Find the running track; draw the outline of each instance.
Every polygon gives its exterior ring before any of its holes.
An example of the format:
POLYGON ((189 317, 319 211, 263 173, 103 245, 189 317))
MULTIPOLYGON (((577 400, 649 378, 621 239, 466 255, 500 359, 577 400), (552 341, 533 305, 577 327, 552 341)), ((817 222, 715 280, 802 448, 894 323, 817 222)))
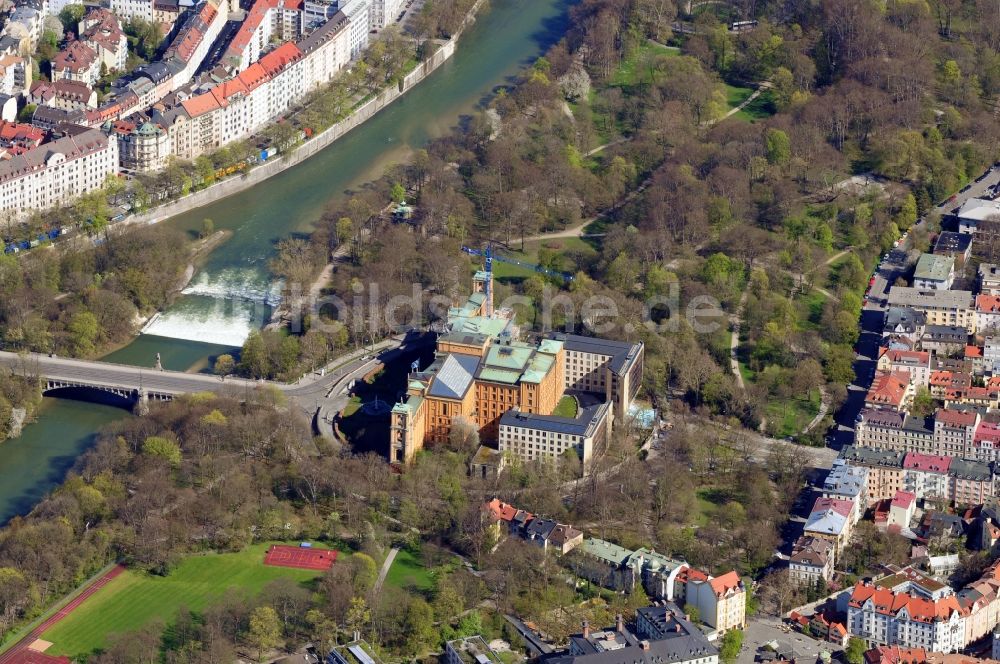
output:
POLYGON ((20 660, 20 656, 23 651, 46 631, 85 602, 90 597, 116 577, 126 570, 123 565, 116 565, 104 575, 94 581, 70 602, 39 625, 0 656, 0 664, 13 664, 20 660))

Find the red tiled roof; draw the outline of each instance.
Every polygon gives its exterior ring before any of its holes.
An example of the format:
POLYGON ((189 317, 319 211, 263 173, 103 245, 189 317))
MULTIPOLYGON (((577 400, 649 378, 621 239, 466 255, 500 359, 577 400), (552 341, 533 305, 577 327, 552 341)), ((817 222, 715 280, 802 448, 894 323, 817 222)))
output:
POLYGON ((226 50, 226 57, 240 58, 257 29, 267 16, 267 12, 277 6, 279 0, 256 0, 226 50))
POLYGON ((494 498, 484 506, 485 510, 489 512, 494 519, 509 522, 513 519, 517 512, 517 508, 498 499, 494 498))
POLYGON ((907 509, 914 504, 916 497, 915 493, 899 490, 898 489, 891 503, 891 507, 897 507, 907 509))
POLYGON ((278 74, 288 66, 297 61, 303 57, 301 50, 292 42, 287 42, 260 58, 259 62, 266 72, 272 76, 278 74))
POLYGON ((823 512, 830 510, 845 517, 849 516, 854 508, 854 503, 849 500, 825 497, 821 497, 816 499, 812 509, 812 513, 823 512))
POLYGON ((931 455, 912 452, 906 454, 903 461, 903 468, 925 471, 930 471, 946 473, 949 469, 952 457, 946 456, 931 455))
POLYGON ((877 646, 863 653, 867 664, 926 664, 927 660, 927 654, 925 650, 921 648, 908 649, 897 646, 877 646))
POLYGON ((976 297, 976 308, 977 312, 988 313, 1000 313, 1000 296, 984 294, 981 294, 976 297))
POLYGON ((97 55, 95 51, 84 43, 76 40, 72 41, 52 59, 52 67, 57 71, 69 70, 75 73, 81 73, 87 71, 97 59, 97 55))
POLYGON ((983 357, 983 348, 978 346, 971 345, 967 345, 965 349, 965 358, 974 358, 983 357))
POLYGON ((930 352, 902 350, 883 348, 880 352, 880 358, 886 356, 889 362, 894 364, 899 363, 912 364, 917 363, 929 366, 930 356, 930 352))
POLYGON ((977 428, 974 436, 974 440, 977 445, 981 446, 985 443, 990 446, 995 447, 1000 446, 1000 424, 985 421, 981 421, 977 428))
POLYGON ((741 584, 738 574, 734 571, 730 571, 723 575, 709 580, 709 584, 716 596, 721 597, 732 591, 739 589, 741 584))
POLYGON ((935 415, 935 423, 939 422, 948 426, 957 427, 964 427, 973 426, 976 422, 978 415, 975 411, 967 411, 948 409, 939 409, 935 415))
POLYGON ((894 371, 892 372, 878 372, 867 394, 865 401, 871 403, 888 405, 898 408, 902 404, 910 383, 910 373, 905 371, 894 371))
POLYGON ((876 612, 887 615, 896 615, 905 607, 912 621, 927 623, 946 620, 955 612, 963 613, 955 596, 949 596, 936 600, 931 600, 915 597, 903 592, 895 593, 890 589, 859 582, 855 587, 848 605, 858 609, 870 600, 873 604, 876 612))
POLYGON ((259 63, 254 63, 238 75, 238 77, 246 87, 248 91, 252 91, 270 78, 268 74, 259 63))
POLYGON ((192 118, 200 116, 215 110, 221 107, 215 96, 210 92, 187 99, 183 101, 182 105, 185 110, 192 118))

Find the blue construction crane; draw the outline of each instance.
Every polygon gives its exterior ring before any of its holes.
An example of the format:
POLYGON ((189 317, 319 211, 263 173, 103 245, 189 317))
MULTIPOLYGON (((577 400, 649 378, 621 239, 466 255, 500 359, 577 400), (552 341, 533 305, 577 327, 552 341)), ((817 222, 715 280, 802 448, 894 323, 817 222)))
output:
POLYGON ((485 260, 485 270, 492 278, 492 261, 495 260, 505 263, 514 265, 556 278, 566 281, 571 281, 575 278, 572 273, 557 271, 535 264, 529 263, 512 258, 494 254, 492 248, 492 243, 487 243, 484 250, 478 249, 466 246, 462 246, 463 251, 471 255, 483 257, 485 260))

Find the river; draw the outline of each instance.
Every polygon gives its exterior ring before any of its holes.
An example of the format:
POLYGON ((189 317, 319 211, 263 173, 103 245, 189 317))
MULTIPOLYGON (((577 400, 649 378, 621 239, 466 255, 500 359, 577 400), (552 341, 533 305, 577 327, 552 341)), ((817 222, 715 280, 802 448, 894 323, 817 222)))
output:
POLYGON ((207 217, 217 229, 233 230, 233 238, 213 252, 180 299, 156 319, 134 343, 108 357, 112 361, 150 367, 159 352, 165 367, 184 370, 204 368, 215 354, 240 345, 250 331, 266 322, 280 287, 269 279, 266 268, 276 241, 298 231, 307 231, 322 213, 328 201, 350 187, 378 176, 387 164, 400 160, 407 152, 448 131, 505 80, 538 55, 564 31, 565 0, 492 0, 491 7, 463 36, 455 57, 405 96, 313 158, 245 192, 165 222, 195 233, 207 217))
MULTIPOLYGON (((487 98, 494 89, 543 52, 565 32, 567 0, 490 0, 491 6, 463 36, 456 55, 421 84, 374 117, 317 155, 253 188, 164 222, 196 234, 208 217, 217 229, 233 230, 233 237, 209 255, 181 298, 157 317, 133 343, 107 356, 108 361, 152 367, 158 352, 165 369, 206 370, 215 356, 241 345, 249 331, 267 321, 278 287, 268 278, 266 267, 277 241, 291 234, 308 231, 329 202, 353 186, 376 177, 386 167, 433 138, 446 133, 487 98)), ((0 444, 0 523, 27 511, 65 476, 74 459, 92 443, 96 429, 127 414, 110 406, 47 398, 36 423, 26 427, 21 438, 0 444)))

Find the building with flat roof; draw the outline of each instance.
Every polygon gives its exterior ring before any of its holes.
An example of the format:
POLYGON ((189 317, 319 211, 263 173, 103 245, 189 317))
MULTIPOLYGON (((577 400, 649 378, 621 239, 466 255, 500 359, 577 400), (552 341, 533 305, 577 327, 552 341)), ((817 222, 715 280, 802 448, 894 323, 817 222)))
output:
POLYGON ((971 291, 957 290, 936 290, 897 286, 893 286, 889 291, 887 301, 890 307, 910 308, 925 314, 927 325, 955 326, 965 327, 969 333, 975 333, 975 310, 971 291))
POLYGON ((919 257, 914 274, 913 287, 926 290, 948 290, 954 282, 955 271, 954 269, 955 259, 949 256, 924 253, 919 257))
POLYGON ((445 651, 445 664, 504 664, 497 654, 493 651, 480 635, 447 641, 445 651))
POLYGON ((948 256, 963 264, 967 262, 971 256, 972 239, 971 235, 958 233, 949 231, 940 232, 935 244, 933 253, 944 256, 948 256))
POLYGON ((371 646, 365 640, 356 640, 347 644, 334 647, 328 655, 326 659, 326 664, 381 664, 381 660, 377 656, 371 646))
POLYGON ((997 222, 1000 218, 1000 201, 976 198, 970 198, 961 205, 957 214, 959 233, 974 235, 981 233, 989 233, 996 232, 997 222))

